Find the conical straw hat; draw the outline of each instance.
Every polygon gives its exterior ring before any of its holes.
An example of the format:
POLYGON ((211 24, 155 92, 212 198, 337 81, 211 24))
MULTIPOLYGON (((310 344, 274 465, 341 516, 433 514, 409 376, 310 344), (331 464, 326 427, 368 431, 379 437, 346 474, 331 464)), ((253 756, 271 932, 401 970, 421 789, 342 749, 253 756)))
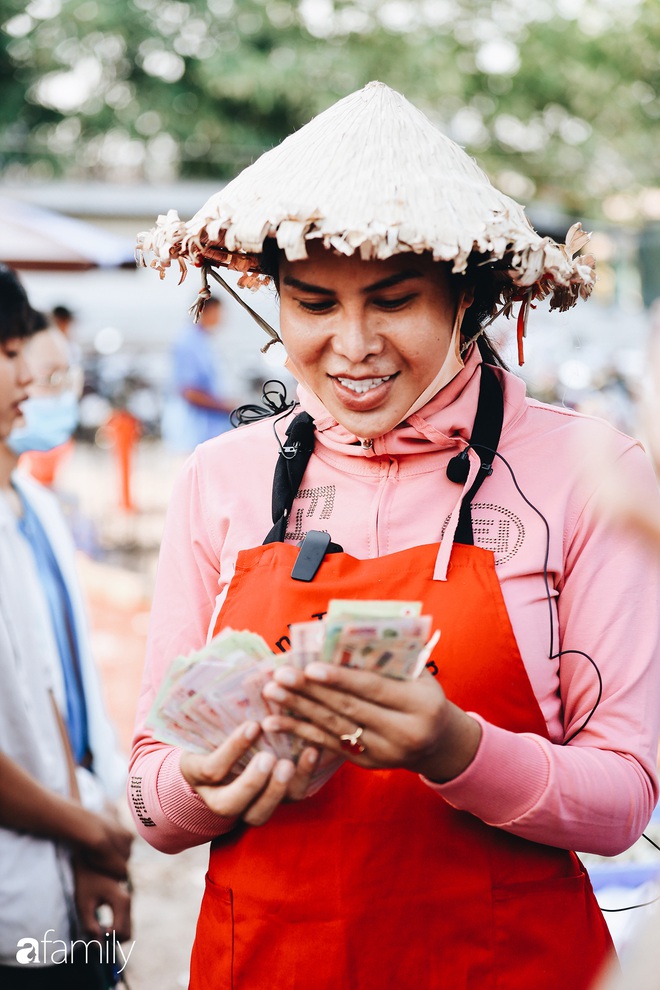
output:
POLYGON ((234 268, 246 273, 239 284, 260 284, 259 256, 266 238, 273 238, 291 261, 306 258, 306 241, 318 238, 327 247, 347 255, 358 252, 363 259, 383 259, 402 252, 431 252, 434 259, 452 263, 454 272, 463 272, 475 251, 502 270, 504 303, 551 295, 551 307, 566 309, 591 291, 594 279, 592 258, 574 257, 589 238, 575 224, 563 246, 535 232, 520 205, 494 188, 478 165, 404 97, 380 82, 373 82, 330 107, 256 161, 210 199, 187 224, 173 211, 159 218, 155 228, 138 236, 138 256, 141 261, 153 254, 151 265, 162 271, 177 259, 184 274, 186 263, 234 268))

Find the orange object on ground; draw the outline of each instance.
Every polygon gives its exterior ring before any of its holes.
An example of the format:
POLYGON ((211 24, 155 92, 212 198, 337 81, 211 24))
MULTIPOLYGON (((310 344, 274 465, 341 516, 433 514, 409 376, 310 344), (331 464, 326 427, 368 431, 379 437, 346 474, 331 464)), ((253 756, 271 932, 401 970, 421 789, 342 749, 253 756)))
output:
MULTIPOLYGON (((313 798, 282 805, 262 828, 242 826, 214 841, 191 964, 191 990, 384 990, 496 990, 587 990, 611 949, 611 940, 588 878, 575 853, 522 839, 451 807, 415 775, 404 770, 368 771, 347 762, 313 798)), ((548 734, 515 640, 490 552, 473 546, 454 545, 447 582, 432 580, 438 544, 418 547, 374 559, 358 560, 343 552, 328 555, 309 585, 290 577, 299 550, 291 545, 273 543, 242 552, 216 627, 248 628, 262 634, 273 650, 287 648, 288 623, 321 617, 332 598, 418 599, 443 635, 428 664, 453 702, 511 731, 548 734)))
POLYGON ((126 410, 117 409, 111 414, 103 428, 103 432, 108 438, 113 446, 118 466, 120 481, 120 497, 119 504, 125 511, 134 511, 131 495, 131 465, 133 448, 140 438, 142 432, 138 419, 126 410))

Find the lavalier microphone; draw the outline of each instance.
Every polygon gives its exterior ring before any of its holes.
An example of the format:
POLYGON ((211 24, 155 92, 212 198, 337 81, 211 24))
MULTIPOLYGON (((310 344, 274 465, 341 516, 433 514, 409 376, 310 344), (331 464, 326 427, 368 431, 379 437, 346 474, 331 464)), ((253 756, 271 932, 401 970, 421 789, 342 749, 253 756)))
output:
POLYGON ((446 474, 449 480, 458 484, 465 484, 469 474, 470 468, 469 453, 469 445, 459 454, 450 459, 447 465, 446 474))

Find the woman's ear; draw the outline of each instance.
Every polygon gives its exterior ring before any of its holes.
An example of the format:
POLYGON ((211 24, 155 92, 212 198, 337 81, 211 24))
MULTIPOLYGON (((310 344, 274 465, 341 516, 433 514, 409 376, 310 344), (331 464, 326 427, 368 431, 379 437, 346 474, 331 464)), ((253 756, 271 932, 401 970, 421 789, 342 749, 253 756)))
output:
POLYGON ((465 287, 461 285, 458 295, 455 317, 455 325, 458 325, 459 333, 466 313, 472 305, 474 301, 474 287, 466 283, 465 287))
POLYGON ((456 312, 454 322, 454 330, 453 334, 454 338, 456 351, 462 363, 462 357, 460 357, 466 348, 469 342, 463 332, 463 325, 466 314, 474 302, 475 293, 473 285, 465 278, 465 286, 461 286, 461 291, 459 291, 456 312))
POLYGON ((459 309, 461 313, 463 317, 466 312, 474 302, 475 296, 475 285, 473 279, 466 275, 464 278, 460 287, 461 291, 459 302, 459 309))

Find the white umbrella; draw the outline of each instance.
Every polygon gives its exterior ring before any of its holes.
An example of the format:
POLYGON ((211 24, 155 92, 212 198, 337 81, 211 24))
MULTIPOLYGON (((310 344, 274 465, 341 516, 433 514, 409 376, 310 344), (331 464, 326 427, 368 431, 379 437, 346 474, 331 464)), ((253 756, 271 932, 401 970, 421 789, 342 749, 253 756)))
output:
POLYGON ((16 269, 25 270, 68 271, 135 266, 134 251, 132 242, 88 223, 0 194, 0 261, 16 269))

